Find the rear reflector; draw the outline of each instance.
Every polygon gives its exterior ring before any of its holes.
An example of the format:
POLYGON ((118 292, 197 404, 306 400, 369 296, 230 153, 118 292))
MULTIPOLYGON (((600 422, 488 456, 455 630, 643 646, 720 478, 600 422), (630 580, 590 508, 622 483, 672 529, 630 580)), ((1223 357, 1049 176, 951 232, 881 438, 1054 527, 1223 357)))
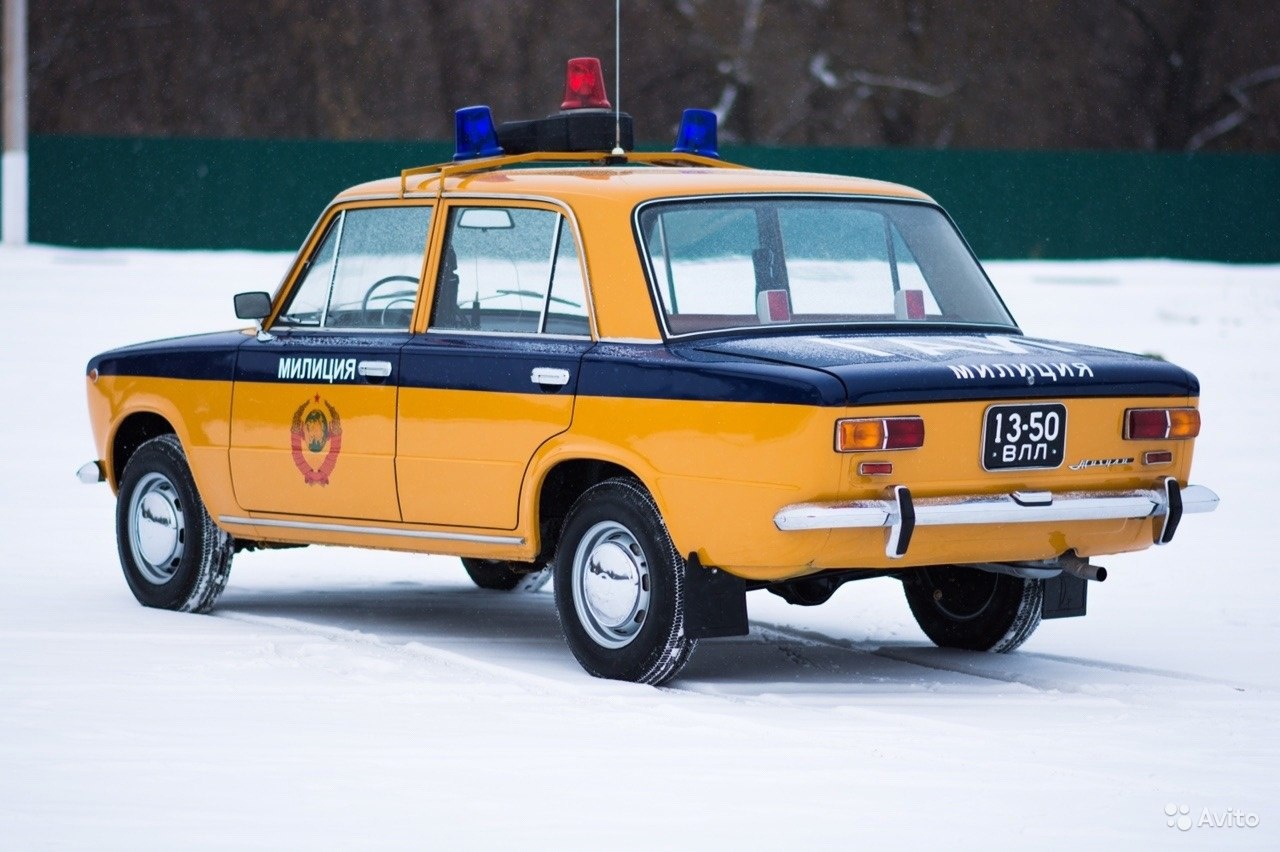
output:
POLYGON ((1171 464, 1173 459, 1173 455, 1172 451, 1165 450, 1161 451, 1151 451, 1144 454, 1143 460, 1144 464, 1149 466, 1171 464))
POLYGON ((924 442, 924 421, 918 416, 901 417, 853 419, 838 420, 836 425, 835 448, 838 452, 857 452, 910 449, 921 447, 924 442))
POLYGON ((1124 438, 1131 440, 1189 439, 1197 437, 1200 431, 1200 416, 1198 410, 1193 408, 1175 408, 1171 409, 1130 409, 1126 411, 1124 438))
POLYGON ((893 471, 893 467, 892 463, 884 462, 864 462, 859 465, 858 471, 861 476, 880 476, 891 475, 893 471))

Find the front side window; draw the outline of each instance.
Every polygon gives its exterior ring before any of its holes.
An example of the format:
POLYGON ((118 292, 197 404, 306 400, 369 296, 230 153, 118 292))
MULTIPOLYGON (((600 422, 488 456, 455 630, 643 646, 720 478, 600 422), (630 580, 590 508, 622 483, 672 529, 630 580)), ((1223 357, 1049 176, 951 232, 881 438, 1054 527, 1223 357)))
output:
POLYGON ((343 211, 334 218, 306 266, 276 324, 280 326, 337 329, 405 330, 409 329, 418 293, 424 248, 432 210, 428 206, 384 208, 362 208, 343 211))
POLYGON ((431 329, 531 334, 590 335, 584 283, 573 233, 565 217, 551 210, 527 208, 457 207, 451 209, 431 322, 431 329))
POLYGON ((670 333, 681 334, 765 325, 822 325, 911 323, 1014 326, 1013 321, 950 223, 941 212, 928 205, 848 199, 782 198, 746 198, 684 201, 650 205, 640 212, 638 222, 648 268, 670 333))

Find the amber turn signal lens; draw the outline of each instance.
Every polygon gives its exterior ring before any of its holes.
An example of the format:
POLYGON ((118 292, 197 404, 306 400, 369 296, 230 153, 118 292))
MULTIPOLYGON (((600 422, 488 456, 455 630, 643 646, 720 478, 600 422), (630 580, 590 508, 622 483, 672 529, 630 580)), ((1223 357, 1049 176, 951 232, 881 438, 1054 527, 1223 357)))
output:
POLYGON ((1170 419, 1169 438, 1184 439, 1196 438, 1199 434, 1201 422, 1200 415, 1197 409, 1184 408, 1169 410, 1170 419))
POLYGON ((1129 440, 1146 440, 1189 439, 1197 437, 1200 431, 1200 416, 1198 410, 1193 408, 1176 408, 1172 409, 1128 409, 1126 413, 1124 437, 1129 440))
POLYGON ((835 449, 839 452, 858 452, 909 449, 921 447, 924 442, 924 421, 918 416, 851 419, 837 421, 835 449))

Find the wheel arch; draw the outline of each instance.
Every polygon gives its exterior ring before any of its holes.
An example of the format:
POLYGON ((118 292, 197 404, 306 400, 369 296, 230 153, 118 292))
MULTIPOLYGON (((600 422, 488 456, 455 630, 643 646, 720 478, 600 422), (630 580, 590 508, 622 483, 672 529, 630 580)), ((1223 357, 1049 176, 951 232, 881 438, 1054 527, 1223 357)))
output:
POLYGON ((124 417, 115 429, 109 445, 110 453, 108 464, 113 488, 118 488, 124 470, 129 460, 141 445, 152 438, 167 434, 177 435, 177 431, 169 419, 154 411, 135 411, 124 417))
POLYGON ((548 561, 554 556, 564 519, 573 504, 590 487, 611 478, 626 477, 634 479, 647 489, 642 478, 629 468, 614 461, 588 457, 566 457, 551 462, 541 476, 537 490, 536 513, 533 519, 539 537, 538 562, 548 561))

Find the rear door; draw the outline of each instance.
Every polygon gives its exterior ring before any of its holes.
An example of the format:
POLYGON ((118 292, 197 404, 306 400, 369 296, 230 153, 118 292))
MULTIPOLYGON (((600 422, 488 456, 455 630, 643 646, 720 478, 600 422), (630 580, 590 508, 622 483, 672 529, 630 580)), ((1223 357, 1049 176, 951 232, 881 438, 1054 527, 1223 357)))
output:
POLYGON ((581 357, 592 344, 581 253, 569 218, 550 205, 466 202, 451 204, 427 334, 415 337, 403 348, 398 433, 397 476, 404 520, 409 522, 502 529, 515 528, 522 480, 532 456, 544 442, 571 425, 581 357))
POLYGON ((245 341, 238 353, 232 408, 230 464, 237 501, 245 510, 319 517, 396 521, 400 519, 395 480, 396 409, 401 350, 407 341, 416 304, 431 206, 350 206, 331 215, 298 274, 267 336, 245 341))

